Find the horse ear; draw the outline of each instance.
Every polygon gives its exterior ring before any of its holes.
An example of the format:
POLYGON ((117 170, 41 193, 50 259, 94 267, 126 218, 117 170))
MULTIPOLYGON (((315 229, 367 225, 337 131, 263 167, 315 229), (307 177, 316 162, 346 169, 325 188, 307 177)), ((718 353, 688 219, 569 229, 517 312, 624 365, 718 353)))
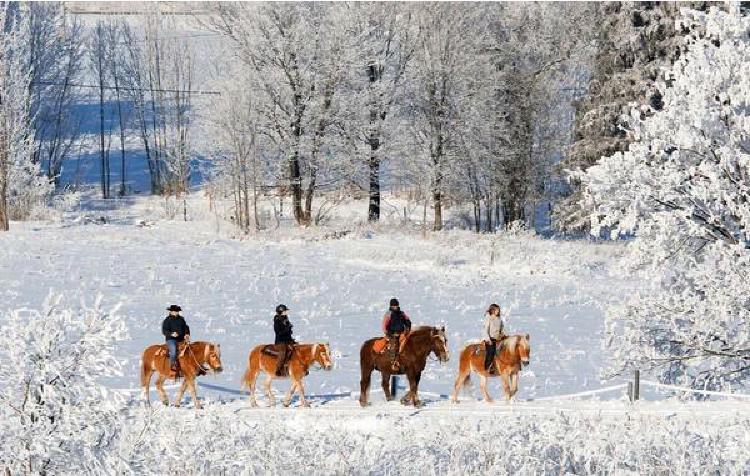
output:
POLYGON ((530 335, 527 333, 525 336, 526 340, 530 340, 530 335))

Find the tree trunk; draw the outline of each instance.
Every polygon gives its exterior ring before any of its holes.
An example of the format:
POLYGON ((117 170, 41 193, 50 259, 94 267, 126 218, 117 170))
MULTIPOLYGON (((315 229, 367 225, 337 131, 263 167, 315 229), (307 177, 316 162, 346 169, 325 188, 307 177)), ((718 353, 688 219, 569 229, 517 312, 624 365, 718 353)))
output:
POLYGON ((492 204, 489 195, 485 197, 486 217, 486 221, 485 232, 493 232, 492 215, 492 204))
POLYGON ((368 222, 374 222, 379 221, 380 215, 380 159, 375 155, 379 144, 374 144, 371 140, 370 144, 371 150, 371 154, 369 162, 369 193, 368 216, 368 222))
POLYGON ((472 200, 474 214, 475 228, 475 232, 478 233, 481 231, 481 207, 480 202, 476 199, 472 200))
MULTIPOLYGON (((7 197, 7 176, 3 176, 5 177, 0 177, 0 231, 9 231, 9 215, 7 197)), ((4 161, 6 160, 3 156, 0 160, 4 161)), ((1 154, 5 155, 4 150, 1 154)))
POLYGON ((434 222, 433 231, 438 231, 442 230, 443 226, 442 213, 442 193, 437 189, 433 192, 434 212, 434 222))
POLYGON ((122 198, 126 193, 126 171, 125 148, 125 139, 124 124, 121 103, 117 70, 115 69, 113 73, 116 93, 120 131, 121 165, 121 181, 119 194, 122 198))

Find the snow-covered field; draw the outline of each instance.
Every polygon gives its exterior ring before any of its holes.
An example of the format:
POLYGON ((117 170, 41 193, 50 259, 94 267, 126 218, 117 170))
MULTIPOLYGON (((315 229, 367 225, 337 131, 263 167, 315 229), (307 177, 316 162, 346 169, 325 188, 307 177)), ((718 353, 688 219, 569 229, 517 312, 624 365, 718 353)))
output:
MULTIPOLYGON (((128 336, 113 336, 124 374, 102 382, 131 402, 128 413, 135 423, 127 432, 122 458, 147 473, 280 473, 457 474, 498 472, 502 474, 575 473, 740 473, 750 471, 750 404, 731 401, 681 403, 675 400, 644 401, 632 407, 621 389, 576 400, 564 396, 624 382, 601 382, 603 305, 629 293, 638 285, 613 271, 625 245, 547 240, 524 235, 479 236, 465 232, 448 232, 423 238, 419 233, 386 228, 355 228, 343 238, 330 238, 330 230, 318 229, 305 233, 281 230, 243 240, 226 238, 211 222, 156 221, 150 226, 138 226, 140 219, 121 216, 108 225, 16 223, 11 233, 0 236, 0 315, 17 308, 40 308, 48 293, 61 294, 68 307, 101 295, 105 309, 121 303, 118 315, 128 327, 128 336), (371 408, 359 409, 359 347, 364 340, 378 334, 381 318, 390 297, 397 296, 416 324, 446 324, 452 359, 445 365, 430 360, 420 386, 427 405, 420 409, 384 402, 376 384, 371 408), (189 403, 184 408, 138 407, 138 357, 144 346, 161 341, 160 326, 166 305, 180 303, 195 339, 220 342, 225 372, 200 379, 199 394, 208 405, 198 414, 189 403), (299 341, 328 341, 338 358, 333 372, 312 372, 305 383, 314 408, 249 408, 239 382, 250 347, 273 340, 272 315, 276 303, 287 303, 299 341), (480 403, 476 386, 455 406, 446 401, 455 377, 458 352, 465 342, 479 338, 483 311, 491 301, 502 305, 512 332, 531 334, 531 366, 522 374, 518 402, 508 406, 502 401, 499 381, 490 385, 497 404, 480 403), (136 449, 145 444, 164 449, 164 458, 140 461, 136 449)), ((286 391, 287 383, 275 383, 277 391, 286 391)))

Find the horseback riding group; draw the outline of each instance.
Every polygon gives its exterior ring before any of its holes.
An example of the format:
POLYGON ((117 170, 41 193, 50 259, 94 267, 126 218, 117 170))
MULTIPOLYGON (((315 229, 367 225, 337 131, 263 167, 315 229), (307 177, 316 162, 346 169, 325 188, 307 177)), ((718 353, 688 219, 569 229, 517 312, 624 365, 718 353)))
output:
MULTIPOLYGON (((382 322, 383 336, 366 340, 360 350, 361 383, 360 405, 367 406, 372 371, 377 370, 381 373, 383 390, 386 400, 393 400, 389 382, 392 375, 405 375, 409 382, 409 392, 400 400, 404 404, 422 405, 417 394, 419 382, 429 356, 434 354, 440 362, 448 362, 448 346, 444 327, 420 326, 413 329, 409 316, 402 311, 398 299, 392 298, 382 322)), ((168 379, 184 379, 175 399, 175 406, 179 406, 185 391, 189 390, 197 408, 201 408, 195 385, 195 378, 210 372, 222 372, 220 344, 191 340, 189 327, 176 304, 166 308, 169 313, 162 323, 162 333, 167 341, 162 345, 151 345, 143 352, 141 366, 141 382, 147 403, 149 401, 149 386, 153 374, 157 372, 156 387, 162 402, 167 406, 168 400, 162 384, 168 379)), ((255 391, 256 380, 261 372, 265 373, 264 390, 270 406, 276 403, 270 387, 273 380, 290 378, 291 385, 283 401, 285 406, 289 406, 294 392, 298 393, 301 405, 309 406, 304 394, 303 380, 313 363, 328 371, 332 368, 330 346, 326 343, 301 344, 294 339, 287 306, 279 304, 273 319, 275 337, 274 344, 258 345, 249 352, 247 368, 242 379, 242 385, 249 389, 251 406, 257 406, 255 391)), ((507 400, 513 398, 518 388, 518 375, 522 367, 528 365, 530 356, 529 335, 507 336, 504 332, 505 325, 499 304, 491 304, 486 312, 482 342, 467 344, 460 354, 459 370, 451 400, 457 403, 459 390, 468 382, 472 370, 480 375, 482 394, 487 402, 492 401, 486 389, 487 377, 501 376, 507 400)))

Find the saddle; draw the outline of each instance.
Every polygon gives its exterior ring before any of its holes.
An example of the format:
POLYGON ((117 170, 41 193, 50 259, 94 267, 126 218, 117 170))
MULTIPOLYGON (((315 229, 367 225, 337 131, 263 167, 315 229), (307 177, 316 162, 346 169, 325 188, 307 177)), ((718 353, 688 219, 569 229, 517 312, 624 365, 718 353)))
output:
MULTIPOLYGON (((376 340, 373 344, 373 351, 378 354, 384 354, 388 349, 389 340, 387 337, 383 337, 376 340)), ((407 337, 405 333, 401 333, 399 337, 399 353, 403 350, 407 337)))
MULTIPOLYGON (((159 344, 155 356, 163 357, 168 359, 168 349, 166 344, 159 344)), ((187 349, 187 342, 179 342, 178 345, 178 357, 183 357, 187 349)))
MULTIPOLYGON (((286 344, 269 344, 262 347, 261 353, 278 359, 280 355, 278 348, 286 344)), ((293 349, 285 354, 286 359, 283 365, 282 370, 284 375, 289 375, 289 365, 292 356, 294 352, 293 349)), ((305 375, 309 375, 309 372, 306 372, 305 375)), ((294 349, 294 344, 290 346, 294 349)))

